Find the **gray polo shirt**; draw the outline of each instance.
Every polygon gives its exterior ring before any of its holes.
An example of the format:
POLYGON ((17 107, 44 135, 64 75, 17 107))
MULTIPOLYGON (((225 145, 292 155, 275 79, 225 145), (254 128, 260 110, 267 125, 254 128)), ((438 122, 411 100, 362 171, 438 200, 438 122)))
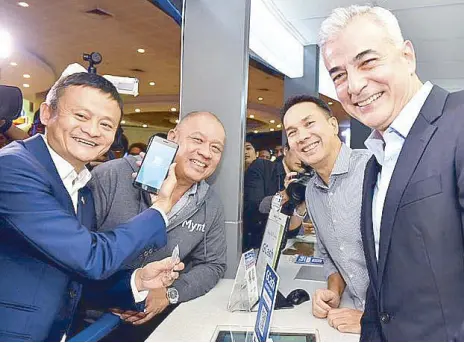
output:
POLYGON ((327 278, 334 273, 339 272, 346 283, 348 292, 353 299, 356 309, 364 310, 366 292, 369 282, 362 242, 360 228, 360 218, 362 199, 363 180, 365 167, 372 154, 366 150, 352 150, 343 143, 330 177, 328 186, 316 173, 308 184, 306 191, 306 203, 310 217, 315 227, 317 239, 317 249, 319 256, 324 259, 325 274, 327 278))

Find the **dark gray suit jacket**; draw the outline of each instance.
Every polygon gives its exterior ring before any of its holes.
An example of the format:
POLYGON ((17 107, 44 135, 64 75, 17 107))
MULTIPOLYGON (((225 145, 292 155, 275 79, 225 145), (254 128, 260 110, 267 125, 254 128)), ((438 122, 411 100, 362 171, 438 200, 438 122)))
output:
POLYGON ((463 223, 464 195, 464 92, 449 93, 438 87, 434 86, 411 129, 400 153, 386 196, 383 212, 380 233, 379 258, 377 262, 375 253, 372 224, 372 197, 379 167, 374 157, 367 163, 364 184, 361 226, 364 249, 371 282, 367 292, 366 308, 362 321, 361 341, 435 341, 464 340, 464 335, 461 326, 464 321, 464 254, 463 223))

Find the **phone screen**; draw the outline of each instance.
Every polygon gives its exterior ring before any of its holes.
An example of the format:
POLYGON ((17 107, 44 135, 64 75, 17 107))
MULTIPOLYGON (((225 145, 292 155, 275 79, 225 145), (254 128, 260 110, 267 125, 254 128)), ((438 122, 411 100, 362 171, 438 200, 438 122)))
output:
POLYGON ((158 139, 158 137, 154 137, 149 147, 140 169, 134 182, 143 189, 156 192, 160 189, 162 184, 165 179, 171 164, 172 163, 178 147, 172 142, 167 142, 170 144, 163 143, 164 139, 158 139))

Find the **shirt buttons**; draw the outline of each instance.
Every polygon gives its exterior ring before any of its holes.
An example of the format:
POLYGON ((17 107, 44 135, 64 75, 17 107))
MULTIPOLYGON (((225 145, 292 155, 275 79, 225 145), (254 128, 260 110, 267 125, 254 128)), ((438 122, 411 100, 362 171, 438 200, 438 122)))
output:
POLYGON ((150 255, 153 253, 153 249, 151 247, 148 252, 150 255))
POLYGON ((333 192, 329 192, 329 195, 332 196, 333 196, 333 192))
POLYGON ((344 250, 344 246, 340 246, 340 250, 343 251, 344 250))
POLYGON ((144 257, 147 257, 149 253, 148 251, 145 251, 143 254, 144 257))
POLYGON ((351 279, 355 276, 353 274, 349 274, 349 278, 351 279))

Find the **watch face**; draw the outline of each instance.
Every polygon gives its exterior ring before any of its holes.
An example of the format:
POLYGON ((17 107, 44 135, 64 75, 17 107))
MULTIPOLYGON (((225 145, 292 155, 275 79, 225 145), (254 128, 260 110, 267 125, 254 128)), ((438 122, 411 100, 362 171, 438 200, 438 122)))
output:
POLYGON ((167 295, 168 299, 171 304, 176 304, 178 301, 179 296, 178 291, 174 288, 172 287, 167 289, 167 295))

